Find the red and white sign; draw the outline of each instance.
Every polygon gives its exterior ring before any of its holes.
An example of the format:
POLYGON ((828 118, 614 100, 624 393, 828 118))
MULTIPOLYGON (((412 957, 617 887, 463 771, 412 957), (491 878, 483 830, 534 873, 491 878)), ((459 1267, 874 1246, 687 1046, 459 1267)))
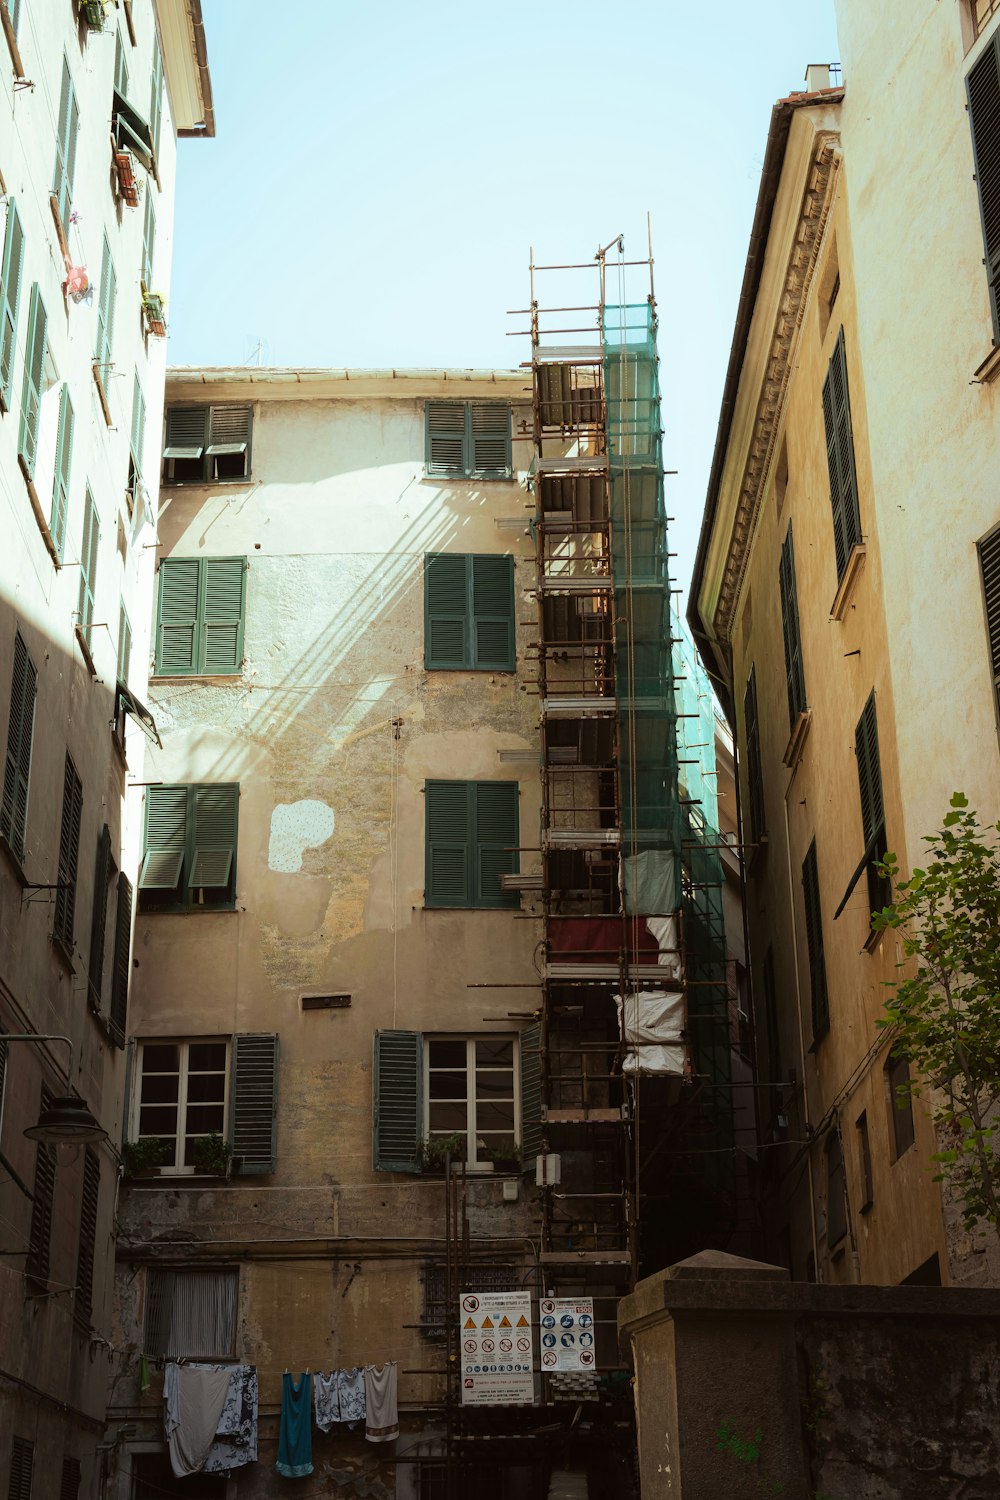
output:
POLYGON ((462 1405, 493 1405, 532 1404, 534 1396, 532 1314, 530 1292, 516 1291, 460 1295, 460 1325, 462 1332, 462 1405))

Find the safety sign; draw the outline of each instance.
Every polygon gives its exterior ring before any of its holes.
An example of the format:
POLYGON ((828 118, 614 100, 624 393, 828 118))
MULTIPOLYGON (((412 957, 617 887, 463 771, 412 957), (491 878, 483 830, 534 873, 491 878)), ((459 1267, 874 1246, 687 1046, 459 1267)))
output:
POLYGON ((533 1343, 531 1321, 531 1297, 528 1291, 461 1293, 459 1306, 462 1346, 462 1404, 498 1405, 532 1403, 534 1395, 533 1368, 533 1343))
POLYGON ((545 1298, 539 1302, 539 1318, 541 1333, 541 1366, 543 1373, 594 1370, 596 1366, 594 1311, 593 1299, 545 1298))

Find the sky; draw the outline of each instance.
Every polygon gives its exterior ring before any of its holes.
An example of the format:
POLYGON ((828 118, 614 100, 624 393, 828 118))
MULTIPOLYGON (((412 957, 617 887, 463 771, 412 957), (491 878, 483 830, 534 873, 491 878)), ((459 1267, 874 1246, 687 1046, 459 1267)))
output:
MULTIPOLYGON (((506 336, 527 321, 506 314, 529 303, 529 246, 538 262, 589 262, 598 247, 623 234, 627 258, 645 257, 651 216, 661 373, 667 496, 674 578, 686 590, 694 558, 771 109, 775 99, 804 86, 805 65, 838 60, 832 0, 717 0, 711 5, 665 0, 516 0, 494 7, 468 0, 308 0, 283 10, 258 0, 203 0, 217 127, 215 140, 181 141, 168 355, 171 364, 342 367, 513 368, 529 356, 528 339, 506 336)), ((589 271, 572 294, 553 276, 553 294, 577 304, 597 301, 589 271)))

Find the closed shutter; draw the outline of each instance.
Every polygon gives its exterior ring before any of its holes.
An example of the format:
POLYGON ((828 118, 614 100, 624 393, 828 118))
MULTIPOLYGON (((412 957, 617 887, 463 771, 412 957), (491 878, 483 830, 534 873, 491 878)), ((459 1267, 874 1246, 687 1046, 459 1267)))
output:
POLYGON ((159 573, 159 597, 157 643, 155 665, 156 673, 171 675, 196 672, 199 644, 200 559, 171 559, 161 562, 159 573))
POLYGON ((469 443, 470 469, 473 474, 483 477, 504 478, 509 476, 511 469, 511 416, 509 407, 499 403, 471 402, 467 408, 469 443))
POLYGON ((241 670, 243 653, 243 630, 246 563, 244 558, 201 559, 204 574, 203 593, 203 646, 200 666, 206 674, 235 674, 241 670))
POLYGON ((185 407, 167 408, 165 419, 164 459, 169 460, 201 460, 208 440, 208 407, 185 407))
POLYGON ((154 154, 158 156, 162 115, 163 75, 163 65, 158 36, 154 34, 151 76, 150 133, 154 154))
POLYGON ((818 1040, 829 1028, 829 1013, 820 898, 815 839, 803 863, 802 874, 810 982, 813 1037, 818 1040))
POLYGON ((468 635, 467 578, 467 559, 464 555, 448 554, 432 554, 425 557, 425 665, 428 670, 466 667, 471 664, 471 645, 468 635))
POLYGON ((54 908, 54 935, 69 958, 73 956, 76 887, 82 812, 82 784, 72 760, 67 753, 64 771, 64 791, 59 846, 58 871, 58 885, 54 908))
POLYGON ((1000 716, 1000 527, 979 543, 979 555, 983 586, 988 644, 997 710, 1000 716))
POLYGON ((15 201, 9 198, 2 264, 0 272, 0 402, 4 409, 9 409, 14 367, 20 291, 23 263, 24 236, 15 201))
POLYGON ((153 290, 153 282, 156 224, 152 193, 147 190, 145 197, 141 276, 142 285, 147 292, 153 290))
POLYGON ((33 1443, 16 1435, 12 1440, 11 1463, 8 1491, 8 1500, 31 1500, 33 1472, 33 1443))
POLYGON ((97 1227, 100 1181, 100 1163, 97 1154, 89 1147, 85 1149, 84 1161, 74 1315, 83 1322, 90 1324, 93 1310, 93 1278, 97 1227))
POLYGON ((121 1048, 125 1045, 130 968, 133 892, 130 880, 122 872, 118 879, 114 951, 109 1023, 112 1040, 117 1047, 121 1048))
POLYGON ((98 305, 97 339, 94 358, 99 366, 99 373, 103 384, 107 385, 112 359, 117 286, 109 242, 105 236, 103 249, 98 305))
POLYGON ((520 1144, 523 1169, 529 1170, 542 1147, 542 1031, 540 1023, 531 1023, 522 1030, 520 1036, 520 1144))
POLYGON ((794 727, 798 715, 806 710, 806 700, 796 587, 792 528, 790 523, 782 549, 779 570, 779 579, 790 727, 794 727))
POLYGON ((514 782, 477 782, 475 786, 475 828, 477 863, 476 905, 484 907, 509 907, 519 905, 518 893, 502 891, 500 875, 517 871, 519 867, 518 842, 518 784, 514 782))
POLYGON ((62 1464, 59 1500, 79 1500, 79 1492, 81 1480, 81 1467, 79 1459, 64 1456, 62 1464))
POLYGON ((129 676, 132 640, 130 624, 122 601, 119 613, 119 635, 117 669, 118 682, 127 686, 129 676))
POLYGON ((94 1008, 100 1010, 103 981, 107 898, 112 866, 110 827, 105 824, 102 828, 97 847, 89 967, 89 998, 94 1008))
POLYGON ((188 884, 191 889, 225 889, 233 884, 236 847, 239 791, 238 784, 197 786, 193 788, 193 858, 188 884))
POLYGON ((26 346, 18 444, 18 453, 30 477, 34 476, 41 398, 47 348, 47 316, 37 282, 31 291, 27 342, 26 346))
POLYGON ((853 547, 861 540, 861 532, 844 335, 841 327, 829 366, 822 397, 831 495, 836 563, 838 582, 842 579, 853 547))
POLYGON ((863 835, 865 848, 871 843, 879 829, 884 827, 885 819, 878 740, 875 698, 872 692, 856 727, 855 746, 858 769, 863 835))
MULTIPOLYGON (((36 1147, 32 1211, 29 1235, 29 1248, 25 1263, 25 1274, 34 1280, 48 1283, 53 1199, 55 1180, 55 1149, 42 1141, 36 1147)), ((52 1096, 49 1090, 43 1086, 41 1093, 41 1112, 51 1107, 52 1096)))
POLYGON ((747 681, 744 698, 744 727, 747 755, 747 769, 750 834, 752 843, 757 843, 766 831, 765 814, 755 674, 755 667, 752 667, 747 681))
POLYGON ((54 170, 54 193, 58 200, 59 215, 64 234, 68 235, 69 229, 79 117, 78 106, 67 61, 64 57, 57 128, 57 146, 54 170))
POLYGON ((179 886, 184 859, 186 843, 188 789, 184 786, 152 786, 147 789, 144 853, 139 880, 139 890, 171 891, 179 886))
POLYGON ((1000 342, 1000 36, 995 35, 967 77, 967 85, 976 179, 978 187, 987 274, 995 343, 1000 342))
POLYGON ((7 840, 19 860, 23 859, 37 674, 19 630, 15 635, 11 696, 0 822, 0 832, 7 840))
POLYGON ((512 557, 483 555, 470 558, 472 577, 472 632, 475 664, 478 668, 512 672, 515 666, 514 643, 514 582, 513 561, 512 557))
POLYGON ((429 907, 466 907, 473 905, 473 884, 470 854, 472 814, 470 807, 470 786, 463 782, 428 781, 425 786, 426 867, 425 874, 425 905, 429 907))
POLYGON ((116 28, 115 37, 114 84, 114 89, 123 99, 127 96, 128 88, 128 69, 120 30, 116 28))
POLYGON ((238 1034, 233 1038, 231 1143, 234 1157, 239 1160, 233 1169, 242 1175, 261 1175, 276 1171, 277 1100, 279 1047, 277 1034, 238 1034))
POLYGON ((85 496, 84 522, 80 561, 80 582, 78 606, 79 622, 84 632, 89 632, 94 616, 97 564, 100 532, 96 507, 89 488, 85 496))
POLYGON ((65 542, 73 438, 75 419, 68 384, 64 383, 60 393, 60 400, 50 526, 50 531, 55 548, 61 559, 65 542))
POLYGON ((425 444, 426 467, 428 475, 459 476, 465 475, 465 408, 462 403, 430 401, 425 406, 426 439, 425 444))
POLYGON ((376 1170, 415 1173, 420 1172, 420 1143, 423 1131, 422 1099, 423 1089, 423 1041, 421 1033, 391 1030, 375 1032, 373 1073, 374 1111, 373 1163, 376 1170))
POLYGON ((145 403, 137 370, 134 376, 133 399, 130 441, 132 462, 137 476, 141 478, 143 470, 143 458, 145 435, 145 422, 146 416, 145 403))

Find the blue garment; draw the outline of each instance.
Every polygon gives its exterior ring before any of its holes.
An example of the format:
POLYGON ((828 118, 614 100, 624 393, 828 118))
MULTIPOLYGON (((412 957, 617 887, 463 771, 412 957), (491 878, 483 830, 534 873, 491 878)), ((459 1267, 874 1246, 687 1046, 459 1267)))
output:
POLYGON ((287 1478, 305 1477, 313 1472, 311 1434, 312 1399, 311 1377, 308 1373, 301 1376, 297 1385, 293 1376, 285 1371, 283 1376, 280 1427, 276 1471, 287 1478))

